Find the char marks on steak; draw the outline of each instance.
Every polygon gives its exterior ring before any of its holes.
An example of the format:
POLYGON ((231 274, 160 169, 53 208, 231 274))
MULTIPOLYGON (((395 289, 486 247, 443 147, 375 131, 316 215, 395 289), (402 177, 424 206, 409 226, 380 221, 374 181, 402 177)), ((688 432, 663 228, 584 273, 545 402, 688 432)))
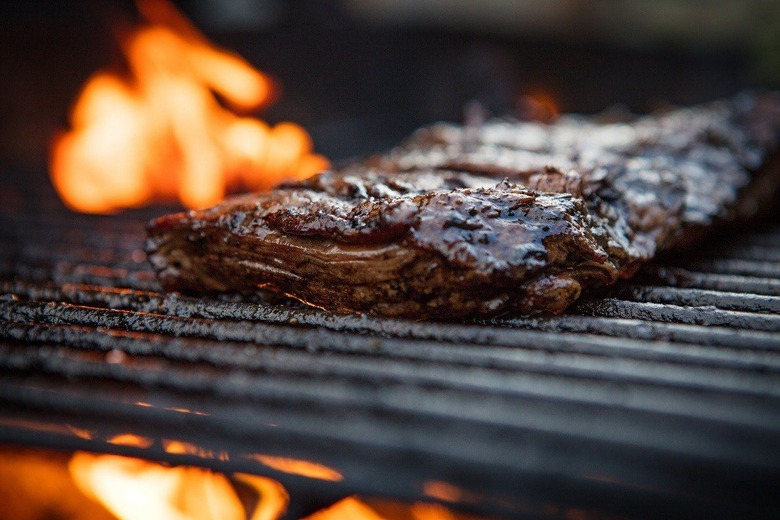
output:
POLYGON ((209 209, 165 216, 150 223, 147 249, 164 289, 197 293, 272 291, 330 310, 368 312, 376 315, 448 319, 505 312, 560 313, 586 289, 631 276, 640 264, 716 222, 755 212, 767 190, 750 190, 751 186, 778 176, 776 149, 780 135, 780 96, 743 94, 735 99, 638 118, 630 122, 601 123, 595 118, 566 116, 551 124, 497 120, 486 123, 478 130, 442 123, 420 130, 398 149, 299 182, 283 184, 269 193, 238 196, 209 209))

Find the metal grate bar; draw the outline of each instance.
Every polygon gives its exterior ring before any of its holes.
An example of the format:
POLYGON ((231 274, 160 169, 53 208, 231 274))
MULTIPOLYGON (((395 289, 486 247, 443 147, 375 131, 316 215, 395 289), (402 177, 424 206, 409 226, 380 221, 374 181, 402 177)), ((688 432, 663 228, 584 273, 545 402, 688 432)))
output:
POLYGON ((9 262, 0 262, 0 276, 4 278, 29 280, 40 282, 52 281, 64 284, 85 284, 95 286, 104 286, 112 288, 120 288, 124 287, 139 290, 159 290, 159 284, 153 273, 143 270, 115 268, 109 266, 66 262, 64 261, 53 264, 47 262, 41 263, 13 261, 9 262))
MULTIPOLYGON (((748 395, 733 395, 733 387, 711 393, 704 401, 695 385, 664 386, 660 380, 635 384, 630 401, 613 388, 604 386, 592 368, 598 361, 575 355, 556 360, 552 367, 573 367, 585 377, 577 376, 573 370, 560 374, 538 368, 545 357, 542 353, 530 351, 507 352, 505 348, 498 351, 466 344, 444 348, 424 343, 407 344, 403 347, 390 340, 373 351, 353 344, 324 341, 314 352, 300 346, 291 350, 270 349, 240 343, 186 338, 173 339, 154 334, 124 333, 81 327, 77 329, 47 325, 4 324, 0 323, 0 337, 20 342, 67 346, 87 352, 96 363, 103 359, 95 353, 120 350, 130 355, 155 358, 161 368, 169 361, 188 363, 207 363, 211 366, 229 370, 260 371, 264 374, 340 377, 355 381, 396 381, 404 384, 434 385, 453 390, 485 391, 496 394, 514 394, 567 402, 574 401, 609 407, 614 406, 716 420, 734 421, 741 417, 742 423, 764 428, 780 428, 780 409, 770 401, 756 401, 748 395), (382 364, 373 360, 378 356, 383 358, 382 364)), ((605 377, 612 381, 625 380, 621 375, 628 367, 631 381, 638 382, 636 364, 614 361, 605 377)), ((3 365, 13 364, 3 357, 3 365)), ((779 369, 775 360, 773 371, 779 369)), ((73 376, 60 370, 61 375, 73 376)))
POLYGON ((685 265, 691 269, 719 273, 763 277, 780 278, 780 262, 776 262, 757 260, 727 259, 716 258, 691 262, 685 265))
POLYGON ((574 304, 577 312, 593 316, 617 317, 643 320, 690 324, 706 326, 720 326, 751 330, 758 330, 775 332, 780 331, 780 315, 775 315, 725 310, 703 307, 685 307, 674 305, 626 301, 612 298, 586 299, 574 304))
MULTIPOLYGON (((702 435, 702 423, 691 417, 661 417, 646 411, 638 413, 615 406, 600 413, 600 424, 575 419, 598 412, 582 402, 560 403, 552 407, 548 400, 538 401, 527 395, 520 399, 507 399, 506 392, 478 386, 479 380, 490 381, 486 374, 442 373, 434 369, 437 378, 457 382, 457 388, 448 383, 442 388, 435 385, 420 388, 409 381, 383 377, 357 382, 342 377, 323 380, 321 376, 278 375, 272 372, 256 378, 244 370, 226 375, 208 366, 181 366, 177 364, 165 364, 129 356, 120 364, 104 363, 89 352, 81 353, 69 348, 40 346, 33 357, 14 348, 0 345, 0 358, 6 366, 16 371, 37 371, 67 375, 68 379, 83 378, 138 382, 147 386, 173 387, 177 391, 196 392, 245 401, 249 397, 255 406, 271 406, 293 401, 302 409, 323 407, 357 414, 361 408, 384 414, 400 414, 409 420, 419 417, 439 421, 471 422, 505 428, 542 431, 620 444, 639 444, 655 450, 679 452, 695 456, 712 455, 708 443, 729 432, 728 422, 709 429, 710 435, 702 435), (676 423, 676 428, 669 430, 669 423, 676 423)), ((742 434, 752 438, 752 444, 736 450, 740 462, 763 466, 780 463, 780 453, 765 453, 767 446, 778 432, 771 433, 760 426, 751 430, 741 424, 736 426, 742 434)), ((732 461, 733 453, 723 453, 719 458, 732 461)), ((498 382, 515 382, 517 377, 508 377, 498 382)), ((354 368, 377 365, 365 363, 354 368)))
POLYGON ((35 251, 38 244, 47 244, 66 252, 69 247, 73 247, 86 249, 90 248, 97 251, 109 250, 119 252, 129 252, 141 248, 143 241, 143 231, 139 229, 129 229, 127 233, 120 233, 118 229, 108 232, 92 229, 87 225, 82 229, 64 229, 57 233, 52 233, 51 229, 44 230, 36 229, 26 229, 22 237, 7 234, 0 230, 0 241, 11 244, 15 244, 17 251, 23 249, 30 251, 35 251))
POLYGON ((729 247, 722 251, 712 251, 718 256, 725 258, 729 258, 747 260, 763 261, 780 262, 780 248, 777 247, 777 244, 771 245, 767 244, 761 245, 744 245, 740 244, 729 247))
MULTIPOLYGON (((55 265, 61 262, 68 264, 88 264, 140 271, 149 271, 146 262, 146 256, 140 248, 129 248, 122 250, 106 247, 101 248, 95 247, 80 247, 76 248, 72 246, 49 244, 44 245, 25 246, 17 252, 16 257, 32 263, 55 265)), ((12 257, 5 262, 13 262, 12 257)))
MULTIPOLYGON (((629 348, 620 345, 617 341, 585 336, 578 342, 573 342, 569 353, 556 355, 551 362, 549 350, 556 341, 537 333, 538 342, 531 336, 531 343, 520 341, 512 348, 470 344, 442 345, 438 342, 401 340, 392 338, 378 338, 369 342, 356 340, 348 335, 307 330, 292 334, 280 327, 266 327, 252 345, 304 349, 324 354, 328 352, 430 361, 506 369, 524 368, 537 371, 540 366, 546 366, 550 374, 575 370, 580 371, 587 377, 614 379, 621 376, 638 377, 653 370, 655 366, 671 367, 674 372, 674 366, 723 369, 739 378, 739 372, 759 370, 770 375, 780 368, 780 360, 777 353, 757 353, 741 356, 735 349, 703 349, 688 345, 658 344, 643 352, 644 341, 629 348), (594 370, 594 365, 605 362, 604 369, 594 370), (614 359, 622 353, 621 360, 614 359)), ((89 331, 91 326, 81 326, 68 333, 68 327, 14 322, 0 322, 0 337, 21 341, 69 342, 79 344, 79 334, 86 334, 85 342, 97 341, 89 331)), ((100 341, 114 341, 129 348, 128 342, 146 337, 134 332, 113 331, 111 335, 99 335, 100 341)), ((157 332, 148 332, 160 343, 166 337, 157 332)), ((211 336, 192 335, 210 345, 211 336)), ((727 373, 720 370, 717 377, 724 379, 727 373)), ((719 385, 730 384, 726 380, 715 382, 719 385)), ((229 342, 242 343, 240 339, 231 338, 229 342)), ((693 381, 681 378, 682 385, 693 381)), ((249 355, 253 350, 245 348, 245 354, 249 355)), ((564 336, 560 341, 574 339, 564 336)), ((671 373, 660 376, 673 378, 671 373)))
POLYGON ((745 234, 734 240, 734 241, 747 247, 755 245, 758 246, 776 248, 780 245, 780 231, 776 226, 773 229, 760 232, 750 232, 745 234))
MULTIPOLYGON (((501 363, 506 368, 597 379, 609 381, 634 381, 715 389, 720 388, 741 392, 772 393, 774 377, 770 368, 777 365, 776 355, 768 354, 754 356, 748 365, 722 367, 712 360, 707 361, 678 358, 674 364, 667 359, 627 359, 608 355, 595 358, 591 355, 557 353, 553 356, 538 347, 539 342, 533 342, 534 348, 503 348, 491 350, 470 345, 456 347, 451 345, 444 352, 445 359, 459 359, 459 363, 501 363), (762 374, 756 374, 755 369, 761 367, 762 374)), ((183 319, 122 311, 109 311, 54 304, 31 302, 27 304, 11 304, 15 308, 2 318, 17 322, 41 321, 45 323, 98 326, 137 331, 181 335, 232 341, 250 341, 268 345, 285 345, 327 350, 335 348, 339 349, 351 339, 335 333, 329 337, 313 332, 295 331, 258 324, 235 322, 228 323, 197 319, 183 319)), ((352 339, 351 348, 355 348, 365 355, 377 350, 387 358, 392 358, 395 350, 405 353, 414 347, 407 342, 395 345, 392 340, 368 342, 364 338, 352 339)), ((575 338, 547 336, 537 332, 537 339, 547 339, 548 348, 562 347, 575 338)), ((583 344, 590 339, 597 347, 614 346, 618 341, 607 338, 581 338, 583 344)), ((422 349, 434 349, 436 344, 421 344, 422 349)))
POLYGON ((643 339, 650 342, 663 341, 686 343, 705 347, 716 346, 737 348, 740 352, 752 350, 777 350, 780 346, 780 337, 775 333, 771 332, 744 330, 724 327, 691 325, 634 319, 597 316, 565 315, 557 317, 538 319, 514 319, 502 321, 502 325, 510 325, 527 329, 541 330, 551 332, 568 332, 604 335, 629 339, 643 339))
MULTIPOLYGON (((27 299, 71 303, 88 306, 159 314, 179 317, 250 321, 299 326, 314 326, 332 330, 350 332, 370 332, 387 336, 416 338, 440 341, 503 345, 514 345, 523 338, 543 346, 550 343, 537 335, 529 336, 535 330, 557 334, 563 332, 585 333, 648 341, 635 346, 641 352, 653 350, 653 346, 659 339, 701 345, 710 345, 760 350, 780 350, 780 337, 770 332, 742 330, 720 327, 704 327, 627 319, 580 316, 565 316, 541 319, 519 319, 496 321, 496 326, 520 328, 514 331, 503 328, 431 323, 414 323, 361 316, 335 316, 315 310, 275 307, 262 304, 241 303, 189 298, 148 292, 78 285, 31 284, 26 282, 0 282, 0 291, 27 299)), ((633 347, 632 342, 621 342, 626 348, 633 347)), ((578 342, 576 335, 566 339, 578 342)))
POLYGON ((641 271, 638 278, 653 283, 661 283, 684 288, 698 288, 708 290, 712 290, 774 296, 780 296, 780 279, 701 272, 692 271, 685 269, 660 266, 648 266, 641 271))
MULTIPOLYGON (((504 345, 514 345, 523 340, 552 348, 561 344, 555 340, 555 334, 563 332, 583 332, 649 340, 650 345, 640 341, 639 348, 652 350, 652 343, 662 337, 677 341, 695 341, 736 347, 740 349, 773 350, 780 348, 780 338, 775 334, 741 331, 723 328, 706 328, 665 324, 639 323, 635 320, 607 318, 563 317, 541 320, 517 320, 505 322, 510 325, 527 327, 526 329, 486 328, 475 326, 414 323, 346 316, 336 317, 314 311, 274 308, 266 306, 220 302, 196 301, 210 312, 192 308, 177 298, 155 295, 150 299, 138 299, 137 293, 109 295, 112 311, 96 308, 83 308, 62 303, 48 305, 40 302, 23 303, 19 302, 8 303, 6 316, 17 315, 22 320, 36 320, 39 315, 41 319, 88 320, 98 326, 112 326, 112 319, 124 319, 128 315, 148 317, 156 313, 158 319, 169 316, 184 327, 188 323, 186 318, 199 317, 209 319, 228 318, 232 321, 219 321, 220 334, 228 334, 240 340, 254 341, 266 323, 281 325, 316 326, 331 330, 350 332, 370 332, 398 337, 407 337, 440 341, 504 345), (132 313, 119 313, 118 308, 131 308, 132 313), (548 333, 543 335, 529 328, 548 333)), ((179 335, 184 329, 168 327, 167 331, 179 335)), ((44 292, 29 294, 35 297, 53 296, 44 292)), ((567 336, 566 341, 578 342, 577 336, 567 336)), ((602 344, 611 340, 602 337, 602 344)), ((628 347, 632 342, 621 342, 628 347)), ((295 334, 296 328, 291 328, 291 334, 295 334)), ((67 301, 66 297, 55 301, 67 301)))
POLYGON ((698 289, 667 287, 630 285, 619 289, 614 293, 619 297, 633 301, 696 307, 712 306, 720 309, 759 313, 780 313, 780 297, 698 289))

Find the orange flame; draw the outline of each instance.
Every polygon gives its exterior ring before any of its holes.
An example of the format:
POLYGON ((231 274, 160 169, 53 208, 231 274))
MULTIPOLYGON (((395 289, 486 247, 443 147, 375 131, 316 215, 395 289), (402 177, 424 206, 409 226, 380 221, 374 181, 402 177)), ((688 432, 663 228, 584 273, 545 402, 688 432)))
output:
POLYGON ((113 72, 98 72, 89 79, 74 106, 70 118, 72 130, 57 137, 52 147, 51 176, 55 188, 68 206, 78 211, 100 213, 142 205, 153 200, 178 198, 186 207, 196 208, 208 206, 219 201, 227 192, 241 187, 256 190, 267 189, 285 179, 304 178, 328 167, 328 160, 312 152, 312 141, 303 129, 293 123, 281 123, 273 127, 257 119, 238 116, 220 104, 215 94, 229 106, 240 111, 255 110, 269 102, 273 91, 272 81, 238 56, 215 48, 186 19, 164 0, 137 0, 138 8, 149 24, 135 30, 123 44, 130 73, 129 78, 113 72))
POLYGON ((238 473, 233 475, 234 479, 251 488, 258 494, 259 501, 249 516, 229 479, 224 475, 200 468, 182 466, 178 467, 168 467, 144 460, 110 455, 96 455, 78 451, 69 462, 69 469, 73 480, 83 493, 97 500, 121 520, 205 520, 209 519, 242 520, 273 520, 279 518, 286 510, 289 497, 281 484, 270 479, 238 473))
POLYGON ((364 503, 357 497, 348 497, 327 508, 317 512, 305 518, 304 520, 333 520, 344 519, 367 520, 386 520, 370 507, 364 503))
POLYGON ((352 496, 343 499, 334 504, 307 517, 302 520, 399 520, 403 519, 414 520, 488 520, 487 518, 474 516, 455 512, 440 504, 420 502, 409 504, 392 500, 368 499, 356 496, 352 496))
MULTIPOLYGON (((230 477, 201 468, 184 466, 170 467, 144 460, 113 455, 100 455, 77 451, 67 466, 74 482, 84 494, 100 503, 120 520, 244 520, 277 520, 286 512, 289 499, 288 493, 280 483, 273 479, 242 473, 234 473, 230 477), (255 491, 258 498, 256 507, 248 511, 236 491, 235 482, 255 491)), ((396 519, 425 520, 487 520, 486 518, 458 513, 440 504, 420 502, 410 504, 391 500, 373 499, 350 496, 309 516, 304 520, 387 520, 396 519)), ((303 475, 315 467, 320 474, 325 466, 294 459, 270 458, 277 465, 294 467, 293 473, 303 475)), ((171 441, 166 444, 168 453, 190 453, 188 445, 171 441)), ((123 436, 122 440, 129 440, 131 436, 123 436)), ((319 475, 312 478, 323 478, 319 475)))

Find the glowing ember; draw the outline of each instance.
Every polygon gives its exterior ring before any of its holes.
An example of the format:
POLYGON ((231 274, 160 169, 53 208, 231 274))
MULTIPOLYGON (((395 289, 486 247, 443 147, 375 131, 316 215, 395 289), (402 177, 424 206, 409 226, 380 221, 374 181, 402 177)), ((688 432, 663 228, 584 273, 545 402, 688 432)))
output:
POLYGON ((129 69, 129 77, 111 72, 98 72, 88 80, 71 113, 72 130, 57 137, 52 148, 51 175, 55 187, 65 203, 75 210, 98 213, 142 205, 152 200, 177 199, 190 208, 208 206, 220 200, 227 191, 239 189, 267 189, 285 179, 304 178, 327 167, 329 162, 323 157, 312 153, 312 141, 303 129, 292 123, 282 123, 273 127, 253 118, 238 116, 220 104, 215 94, 230 107, 242 111, 254 110, 269 102, 273 91, 271 81, 239 57, 213 47, 181 14, 164 0, 137 0, 138 8, 149 24, 134 31, 123 43, 129 69))
POLYGON ((519 116, 524 120, 537 121, 547 123, 552 123, 559 117, 560 111, 554 98, 549 94, 542 91, 524 95, 519 98, 517 107, 519 116))
POLYGON ((153 439, 129 433, 123 433, 107 439, 107 443, 116 445, 137 447, 144 448, 149 448, 154 443, 153 439))
POLYGON ((258 492, 259 501, 249 516, 227 476, 203 469, 192 467, 168 467, 148 461, 111 455, 95 455, 78 451, 70 461, 69 470, 75 482, 82 492, 98 501, 121 520, 222 520, 273 520, 279 518, 286 510, 289 496, 280 484, 270 479, 244 474, 233 474, 234 479, 258 492))
POLYGON ((229 460, 229 453, 222 451, 212 451, 193 444, 174 440, 162 439, 163 448, 167 453, 192 455, 208 459, 212 459, 225 461, 229 460))
POLYGON ((285 473, 303 476, 314 479, 337 482, 344 479, 343 475, 338 471, 318 463, 304 460, 280 457, 258 454, 251 454, 246 457, 257 461, 269 467, 285 473))

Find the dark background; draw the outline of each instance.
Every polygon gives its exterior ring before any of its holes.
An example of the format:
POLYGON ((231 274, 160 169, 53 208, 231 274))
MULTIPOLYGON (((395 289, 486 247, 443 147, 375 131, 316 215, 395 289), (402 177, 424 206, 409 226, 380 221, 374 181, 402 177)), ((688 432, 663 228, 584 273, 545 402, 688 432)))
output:
MULTIPOLYGON (((336 160, 380 150, 391 146, 417 127, 438 120, 462 120, 464 104, 476 100, 491 114, 515 114, 524 96, 543 93, 553 98, 562 111, 596 112, 619 104, 639 113, 667 104, 694 103, 729 95, 747 87, 771 87, 780 84, 778 2, 667 0, 656 2, 625 0, 558 1, 542 2, 495 0, 480 2, 429 0, 408 1, 362 0, 283 1, 275 0, 181 1, 174 2, 214 43, 237 52, 261 70, 274 76, 284 88, 279 102, 259 116, 270 121, 292 120, 303 125, 313 136, 317 150, 336 160)), ((41 1, 0 3, 0 164, 18 170, 45 171, 50 136, 67 125, 67 109, 90 74, 103 67, 122 68, 116 35, 138 20, 131 1, 41 1)))

